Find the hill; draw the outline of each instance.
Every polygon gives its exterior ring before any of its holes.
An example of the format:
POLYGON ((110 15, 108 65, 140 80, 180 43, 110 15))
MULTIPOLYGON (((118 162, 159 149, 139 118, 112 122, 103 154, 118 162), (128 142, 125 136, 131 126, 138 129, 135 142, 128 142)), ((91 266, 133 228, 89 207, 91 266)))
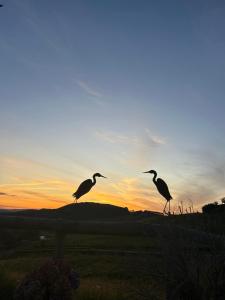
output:
POLYGON ((17 212, 8 211, 4 213, 6 214, 16 216, 30 217, 41 218, 39 217, 48 218, 56 218, 78 220, 97 220, 110 219, 129 216, 130 214, 129 209, 121 207, 108 204, 104 204, 88 202, 83 203, 71 204, 55 209, 42 209, 38 210, 32 209, 16 211, 17 212))

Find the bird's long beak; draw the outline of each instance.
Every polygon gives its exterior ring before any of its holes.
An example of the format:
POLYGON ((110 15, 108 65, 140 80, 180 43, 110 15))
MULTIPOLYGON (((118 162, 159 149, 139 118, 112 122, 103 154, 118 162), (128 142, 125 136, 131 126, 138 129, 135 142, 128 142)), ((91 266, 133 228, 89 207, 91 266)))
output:
POLYGON ((147 172, 142 172, 145 173, 149 173, 149 171, 145 171, 147 172))
POLYGON ((102 175, 101 176, 101 177, 106 178, 108 178, 102 175))

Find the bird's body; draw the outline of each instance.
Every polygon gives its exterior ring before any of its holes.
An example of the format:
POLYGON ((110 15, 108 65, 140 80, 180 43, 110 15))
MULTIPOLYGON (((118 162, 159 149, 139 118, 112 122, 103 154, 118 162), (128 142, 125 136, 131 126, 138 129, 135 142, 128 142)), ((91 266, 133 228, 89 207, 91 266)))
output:
POLYGON ((80 185, 77 190, 73 195, 77 200, 83 195, 89 192, 91 189, 95 184, 96 183, 93 183, 91 179, 86 179, 88 180, 83 181, 80 185))
POLYGON ((156 186, 159 193, 168 201, 170 201, 172 198, 172 196, 171 196, 167 185, 163 179, 159 178, 154 182, 156 186))
POLYGON ((143 173, 150 173, 154 174, 153 181, 158 191, 166 200, 167 201, 163 211, 164 214, 166 208, 168 202, 169 204, 169 214, 170 212, 170 200, 172 200, 173 199, 169 191, 169 189, 166 183, 163 179, 159 178, 156 179, 157 175, 156 171, 152 170, 148 171, 143 173))
POLYGON ((93 181, 90 179, 88 179, 82 182, 79 186, 76 192, 71 195, 75 198, 76 203, 78 199, 82 196, 90 191, 92 187, 96 184, 96 177, 102 177, 107 178, 98 173, 95 173, 93 176, 93 181))

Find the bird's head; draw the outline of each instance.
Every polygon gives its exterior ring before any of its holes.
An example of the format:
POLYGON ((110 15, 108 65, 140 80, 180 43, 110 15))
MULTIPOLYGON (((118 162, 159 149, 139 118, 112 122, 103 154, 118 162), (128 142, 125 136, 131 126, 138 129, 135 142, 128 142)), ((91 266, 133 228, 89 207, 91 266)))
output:
POLYGON ((92 176, 95 177, 99 177, 108 178, 104 176, 99 173, 96 173, 92 176))
POLYGON ((156 171, 154 170, 149 170, 151 171, 142 172, 145 173, 156 174, 156 171))

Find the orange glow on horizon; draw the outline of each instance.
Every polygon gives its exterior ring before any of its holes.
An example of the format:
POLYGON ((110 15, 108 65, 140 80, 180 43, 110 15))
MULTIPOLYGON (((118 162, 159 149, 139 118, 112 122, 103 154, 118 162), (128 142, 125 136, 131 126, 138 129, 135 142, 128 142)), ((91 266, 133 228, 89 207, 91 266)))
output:
MULTIPOLYGON (((0 186, 0 208, 21 208, 28 209, 57 208, 74 202, 72 194, 83 180, 87 179, 79 177, 74 181, 71 176, 67 177, 62 175, 52 174, 45 169, 49 166, 28 160, 23 160, 7 158, 2 159, 4 171, 0 186)), ((109 178, 105 181, 99 180, 89 193, 80 198, 78 202, 92 202, 105 203, 125 207, 131 210, 137 210, 162 211, 165 201, 158 193, 150 178, 136 177, 119 177, 118 174, 113 174, 112 179, 109 178)), ((171 189, 172 196, 175 200, 171 200, 171 205, 172 211, 178 211, 178 200, 183 199, 184 196, 171 189)), ((176 182, 170 184, 170 186, 176 186, 176 182)))
MULTIPOLYGON (((80 185, 59 180, 50 180, 46 181, 40 180, 35 180, 31 181, 26 181, 13 183, 9 183, 0 185, 2 193, 6 194, 0 196, 0 208, 22 208, 29 209, 52 208, 57 208, 61 206, 73 203, 72 193, 74 189, 72 187, 80 185)), ((142 191, 138 190, 135 179, 125 179, 117 184, 112 184, 109 188, 96 186, 87 194, 80 198, 78 202, 94 202, 111 204, 123 207, 127 207, 131 210, 161 210, 162 201, 158 199, 148 200, 147 195, 145 200, 142 191), (100 188, 104 191, 99 192, 100 188)))

